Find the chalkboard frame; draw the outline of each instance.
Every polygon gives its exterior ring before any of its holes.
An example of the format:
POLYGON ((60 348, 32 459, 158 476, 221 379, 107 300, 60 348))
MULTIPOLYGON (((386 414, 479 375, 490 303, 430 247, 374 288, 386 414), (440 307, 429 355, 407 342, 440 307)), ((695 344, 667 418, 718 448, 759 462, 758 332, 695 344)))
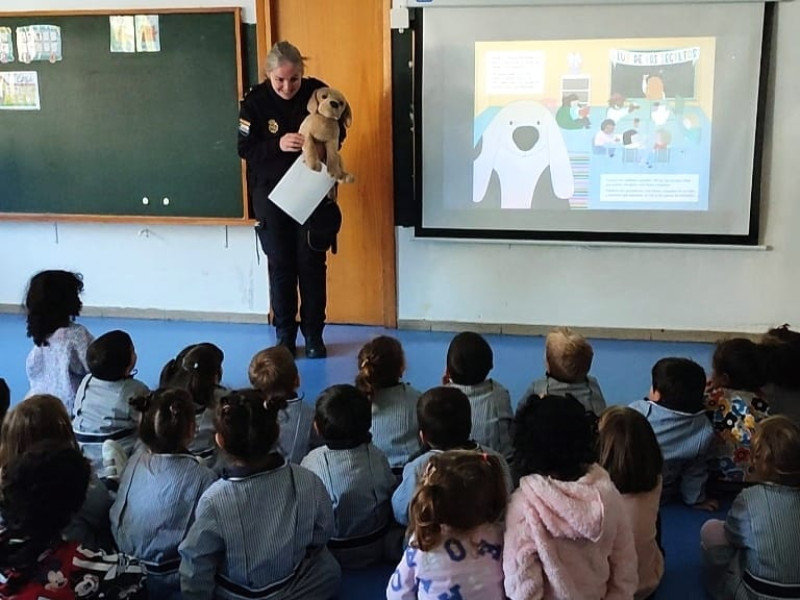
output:
MULTIPOLYGON (((0 221, 53 222, 139 223, 144 224, 195 225, 252 225, 253 220, 250 214, 244 161, 240 161, 241 194, 241 217, 170 216, 87 214, 59 213, 51 212, 46 213, 0 212, 0 221)), ((241 11, 241 7, 204 7, 202 8, 156 8, 110 9, 59 11, 0 11, 0 18, 12 18, 73 17, 149 14, 157 15, 210 14, 228 13, 233 16, 235 48, 236 91, 237 101, 243 96, 244 84, 243 50, 241 11)), ((20 70, 24 70, 24 65, 20 65, 20 70)), ((235 132, 235 122, 231 130, 235 132)))

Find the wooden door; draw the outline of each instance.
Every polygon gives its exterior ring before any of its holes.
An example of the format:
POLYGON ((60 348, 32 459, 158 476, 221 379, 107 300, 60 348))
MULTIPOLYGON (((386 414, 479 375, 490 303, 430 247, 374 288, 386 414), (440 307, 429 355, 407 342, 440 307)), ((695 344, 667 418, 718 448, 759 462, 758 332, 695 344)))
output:
POLYGON ((389 0, 338 0, 333 4, 317 0, 257 0, 258 54, 262 79, 265 56, 274 41, 287 40, 296 45, 307 59, 306 75, 317 77, 345 93, 351 105, 354 120, 342 152, 347 170, 356 176, 355 184, 339 185, 339 200, 344 217, 343 227, 338 239, 338 255, 328 255, 328 322, 369 324, 395 327, 397 321, 391 142, 391 75, 389 13, 389 0))

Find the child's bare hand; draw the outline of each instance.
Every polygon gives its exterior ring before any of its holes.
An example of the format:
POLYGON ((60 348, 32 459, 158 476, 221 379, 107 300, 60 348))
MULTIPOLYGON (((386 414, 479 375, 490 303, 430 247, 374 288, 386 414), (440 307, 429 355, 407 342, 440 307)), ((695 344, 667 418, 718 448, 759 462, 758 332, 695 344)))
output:
POLYGON ((704 511, 711 512, 715 511, 719 509, 719 503, 717 499, 709 498, 704 501, 694 504, 693 508, 704 511))

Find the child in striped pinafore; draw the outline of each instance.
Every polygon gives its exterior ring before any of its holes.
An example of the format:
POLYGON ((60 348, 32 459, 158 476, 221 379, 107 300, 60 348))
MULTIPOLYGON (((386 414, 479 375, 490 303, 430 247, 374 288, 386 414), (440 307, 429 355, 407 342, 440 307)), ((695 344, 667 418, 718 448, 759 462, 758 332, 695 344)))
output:
POLYGON ((221 399, 216 413, 217 437, 228 463, 222 479, 213 484, 203 495, 198 505, 195 520, 179 549, 181 556, 180 576, 183 599, 190 600, 202 598, 292 600, 327 600, 337 593, 341 574, 340 567, 326 547, 334 528, 332 505, 324 486, 318 477, 306 469, 288 462, 278 453, 273 451, 278 437, 278 413, 286 407, 285 401, 272 397, 265 399, 261 392, 254 390, 232 391, 221 399))
POLYGON ((400 381, 405 369, 405 358, 401 344, 397 339, 387 336, 379 336, 363 346, 358 355, 358 372, 354 385, 372 401, 372 439, 375 446, 384 452, 395 475, 399 477, 405 464, 421 449, 418 433, 416 406, 420 392, 408 384, 400 381))
POLYGON ((371 443, 371 412, 369 399, 352 385, 335 385, 325 390, 318 399, 316 405, 315 427, 324 441, 324 445, 311 451, 300 464, 319 476, 332 499, 335 522, 335 530, 328 546, 343 568, 362 568, 386 559, 394 562, 399 558, 403 532, 392 523, 390 498, 396 481, 384 454, 371 443))
MULTIPOLYGON (((95 471, 100 477, 118 479, 125 464, 103 464, 103 443, 110 439, 119 444, 125 455, 131 455, 136 439, 136 423, 132 415, 129 400, 134 397, 148 394, 149 390, 145 384, 131 377, 137 358, 130 335, 123 331, 114 330, 100 336, 89 345, 86 356, 90 372, 82 381, 75 397, 73 425, 76 438, 86 457, 90 460, 95 471)), ((124 460, 126 456, 121 456, 120 461, 124 460)))
POLYGON ((473 332, 462 332, 454 337, 448 349, 446 371, 442 383, 460 389, 470 400, 472 425, 471 438, 479 445, 499 452, 507 461, 511 461, 513 457, 511 434, 513 414, 508 390, 496 381, 487 378, 493 367, 493 355, 492 348, 482 336, 473 332))
POLYGON ((188 531, 194 517, 195 508, 200 497, 216 478, 215 474, 186 450, 195 432, 194 404, 188 391, 178 389, 162 388, 151 394, 131 399, 131 406, 139 415, 139 436, 146 447, 139 449, 129 461, 123 474, 117 496, 110 512, 112 532, 119 549, 138 558, 147 569, 146 587, 151 600, 167 600, 180 597, 179 564, 178 546, 188 531))
POLYGON ((314 408, 297 395, 297 391, 300 385, 300 378, 294 357, 286 346, 280 345, 259 351, 252 357, 248 371, 249 379, 252 386, 265 394, 286 398, 286 408, 279 413, 280 432, 277 449, 286 460, 298 465, 311 448, 320 445, 317 436, 313 433, 314 408))
POLYGON ((187 346, 175 358, 170 360, 162 369, 159 385, 163 387, 173 387, 186 390, 191 394, 194 405, 196 432, 188 448, 190 453, 200 459, 209 467, 216 470, 221 469, 221 459, 215 439, 214 414, 216 403, 228 390, 220 385, 224 358, 223 350, 211 343, 205 342, 187 346))

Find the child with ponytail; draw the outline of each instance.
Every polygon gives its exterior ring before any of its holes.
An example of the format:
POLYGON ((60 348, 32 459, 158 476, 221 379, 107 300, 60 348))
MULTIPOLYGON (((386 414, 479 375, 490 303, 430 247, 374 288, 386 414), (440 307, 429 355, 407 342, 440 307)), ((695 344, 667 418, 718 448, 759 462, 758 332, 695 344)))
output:
POLYGON ((468 451, 452 450, 431 457, 410 506, 409 547, 391 578, 387 588, 387 600, 466 598, 477 600, 504 600, 502 560, 503 544, 503 519, 507 498, 506 484, 501 459, 495 455, 468 451))
POLYGON ((119 549, 140 559, 147 572, 146 586, 150 598, 163 600, 180 595, 178 546, 186 535, 193 520, 195 508, 202 494, 216 479, 215 474, 187 451, 195 432, 195 412, 191 395, 186 390, 162 388, 148 395, 136 397, 130 400, 131 407, 138 416, 138 430, 140 439, 146 447, 133 455, 123 473, 116 499, 110 511, 112 532, 119 549))
POLYGON ((403 467, 420 449, 416 408, 420 392, 408 384, 400 381, 405 369, 405 360, 402 346, 397 339, 387 336, 379 336, 364 345, 359 352, 358 363, 359 370, 354 385, 370 399, 372 408, 372 443, 385 454, 394 473, 398 476, 402 474, 403 467))
POLYGON ((283 397, 266 397, 256 389, 234 391, 220 399, 215 415, 216 441, 226 456, 228 465, 221 480, 214 483, 203 495, 198 504, 195 520, 179 550, 181 555, 180 578, 184 600, 216 598, 268 597, 272 600, 327 600, 338 592, 341 569, 326 547, 335 528, 331 501, 321 480, 307 469, 287 462, 274 448, 279 436, 278 414, 287 407, 283 397))
POLYGON ((216 465, 218 450, 214 437, 214 412, 216 401, 229 390, 220 385, 223 369, 224 353, 219 347, 211 343, 206 342, 189 345, 164 366, 160 375, 159 386, 184 389, 190 393, 193 401, 196 426, 196 433, 188 448, 191 453, 201 459, 212 468, 216 465))

